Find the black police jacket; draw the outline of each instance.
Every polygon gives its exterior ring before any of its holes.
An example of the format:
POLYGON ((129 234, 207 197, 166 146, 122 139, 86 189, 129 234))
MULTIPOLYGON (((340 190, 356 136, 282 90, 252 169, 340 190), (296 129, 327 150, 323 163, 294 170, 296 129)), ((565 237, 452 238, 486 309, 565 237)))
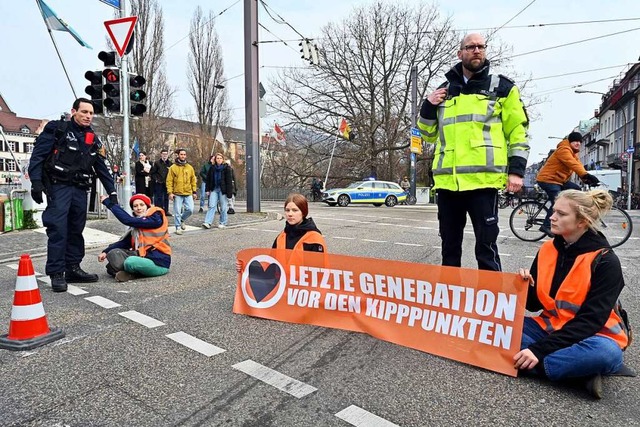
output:
POLYGON ((93 144, 85 144, 85 133, 93 133, 92 127, 81 127, 73 119, 69 122, 59 121, 50 121, 36 140, 30 161, 28 171, 31 181, 42 181, 46 183, 60 182, 87 188, 93 176, 98 176, 108 194, 115 192, 115 188, 113 178, 105 163, 105 159, 99 152, 101 144, 96 135, 93 144))

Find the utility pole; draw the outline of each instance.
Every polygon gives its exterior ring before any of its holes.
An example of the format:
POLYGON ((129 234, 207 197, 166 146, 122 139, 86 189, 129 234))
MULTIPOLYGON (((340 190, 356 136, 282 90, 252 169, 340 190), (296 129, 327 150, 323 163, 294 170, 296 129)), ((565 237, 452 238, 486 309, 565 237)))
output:
MULTIPOLYGON (((123 146, 123 167, 126 174, 124 182, 124 200, 120 201, 122 205, 127 212, 131 213, 131 209, 128 202, 131 197, 131 176, 129 138, 130 137, 129 130, 129 81, 128 72, 127 55, 126 53, 121 57, 120 72, 120 80, 123 121, 123 132, 122 136, 123 146)), ((124 18, 126 14, 125 0, 120 0, 120 18, 124 18)))
POLYGON ((247 194, 247 212, 260 212, 260 158, 259 147, 260 143, 259 132, 259 97, 258 36, 258 0, 244 0, 245 64, 245 120, 246 132, 245 136, 246 150, 246 172, 247 194))
MULTIPOLYGON (((413 66, 411 69, 411 118, 412 128, 417 128, 417 66, 413 66)), ((416 168, 416 162, 417 156, 415 152, 411 152, 410 157, 410 181, 411 187, 410 191, 412 196, 416 198, 416 168)))

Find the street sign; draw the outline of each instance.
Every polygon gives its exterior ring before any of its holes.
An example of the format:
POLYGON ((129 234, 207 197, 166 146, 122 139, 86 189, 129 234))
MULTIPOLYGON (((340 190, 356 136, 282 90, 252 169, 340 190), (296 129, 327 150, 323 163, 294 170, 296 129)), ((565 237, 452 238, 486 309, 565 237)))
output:
POLYGON ((103 22, 106 28, 110 38, 114 45, 119 56, 123 56, 132 36, 135 25, 137 21, 137 16, 127 17, 103 22))
POLYGON ((411 153, 421 154, 422 152, 422 140, 420 131, 416 128, 411 128, 411 142, 410 149, 411 153))
POLYGON ((625 153, 622 153, 620 157, 621 157, 622 160, 628 160, 630 156, 629 152, 625 153))
POLYGON ((627 153, 634 153, 635 151, 635 150, 634 146, 629 146, 626 150, 627 153))

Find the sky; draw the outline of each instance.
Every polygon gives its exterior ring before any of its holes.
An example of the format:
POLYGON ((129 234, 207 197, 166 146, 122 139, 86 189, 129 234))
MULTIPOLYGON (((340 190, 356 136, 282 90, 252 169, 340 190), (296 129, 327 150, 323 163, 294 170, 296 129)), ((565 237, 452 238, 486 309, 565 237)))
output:
MULTIPOLYGON (((535 105, 530 126, 531 145, 530 164, 543 158, 559 141, 553 138, 566 136, 580 121, 591 118, 601 102, 598 94, 574 94, 576 88, 606 93, 615 78, 620 76, 630 64, 640 60, 640 1, 636 0, 496 0, 492 2, 457 0, 437 3, 443 16, 450 16, 454 27, 463 33, 469 31, 485 32, 487 28, 503 27, 496 33, 502 41, 512 46, 514 56, 511 65, 521 79, 531 78, 526 90, 544 101, 535 105), (595 40, 571 44, 591 38, 595 40), (625 33, 604 37, 610 33, 625 33), (608 20, 616 22, 587 22, 608 20)), ((22 117, 56 120, 63 111, 69 110, 74 98, 46 29, 35 0, 0 0, 0 16, 4 17, 0 30, 3 58, 0 64, 0 92, 12 110, 22 117)), ((198 5, 217 14, 228 9, 215 20, 221 42, 234 128, 244 128, 244 106, 243 1, 235 0, 158 0, 164 11, 167 72, 169 83, 177 89, 174 118, 193 119, 194 104, 187 90, 188 32, 192 15, 198 5)), ((103 65, 96 57, 106 46, 107 33, 103 22, 114 18, 114 9, 98 0, 44 0, 47 4, 91 46, 92 50, 80 46, 67 32, 53 32, 78 96, 84 96, 84 88, 88 83, 84 78, 85 71, 100 69, 103 65)), ((371 4, 373 0, 264 0, 268 5, 307 38, 319 39, 322 27, 329 23, 344 19, 354 7, 371 4)), ((260 44, 260 79, 269 95, 269 81, 285 66, 306 66, 298 51, 298 35, 286 25, 275 22, 259 7, 259 22, 279 38, 289 42, 260 44)), ((267 116, 262 120, 263 131, 272 125, 277 117, 267 116)), ((275 40, 275 36, 260 28, 259 40, 275 40)), ((404 0, 407 5, 419 4, 421 0, 404 0)))

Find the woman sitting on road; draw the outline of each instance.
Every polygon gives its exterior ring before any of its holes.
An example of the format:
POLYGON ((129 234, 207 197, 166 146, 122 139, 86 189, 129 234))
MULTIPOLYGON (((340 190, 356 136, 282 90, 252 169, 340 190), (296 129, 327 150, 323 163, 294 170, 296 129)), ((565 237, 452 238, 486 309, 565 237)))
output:
MULTIPOLYGON (((320 231, 316 226, 312 218, 308 217, 308 202, 305 196, 300 194, 295 193, 289 195, 285 201, 284 208, 286 222, 284 230, 280 233, 273 243, 272 248, 277 249, 290 249, 296 251, 321 252, 326 252, 326 243, 320 231)), ((242 264, 238 259, 236 262, 236 268, 238 272, 242 271, 242 264)))
POLYGON ((596 230, 600 219, 612 207, 612 197, 604 190, 583 191, 566 190, 559 194, 553 207, 554 212, 551 218, 551 230, 556 238, 544 243, 537 254, 530 270, 520 268, 520 275, 531 283, 528 294, 527 311, 543 310, 538 317, 525 317, 521 347, 521 351, 514 356, 515 367, 556 381, 573 378, 584 380, 587 390, 596 398, 602 398, 602 375, 617 373, 623 366, 622 351, 629 345, 629 339, 626 316, 618 302, 624 283, 620 262, 604 236, 596 230))
POLYGON ((139 277, 154 277, 163 275, 168 273, 171 262, 171 249, 168 239, 168 223, 164 210, 152 205, 149 197, 143 194, 134 194, 129 202, 133 212, 133 216, 129 214, 119 206, 111 202, 107 196, 101 196, 101 201, 116 217, 123 224, 131 227, 122 239, 108 246, 98 257, 99 262, 108 259, 107 271, 110 275, 114 276, 118 282, 124 282, 139 277))

